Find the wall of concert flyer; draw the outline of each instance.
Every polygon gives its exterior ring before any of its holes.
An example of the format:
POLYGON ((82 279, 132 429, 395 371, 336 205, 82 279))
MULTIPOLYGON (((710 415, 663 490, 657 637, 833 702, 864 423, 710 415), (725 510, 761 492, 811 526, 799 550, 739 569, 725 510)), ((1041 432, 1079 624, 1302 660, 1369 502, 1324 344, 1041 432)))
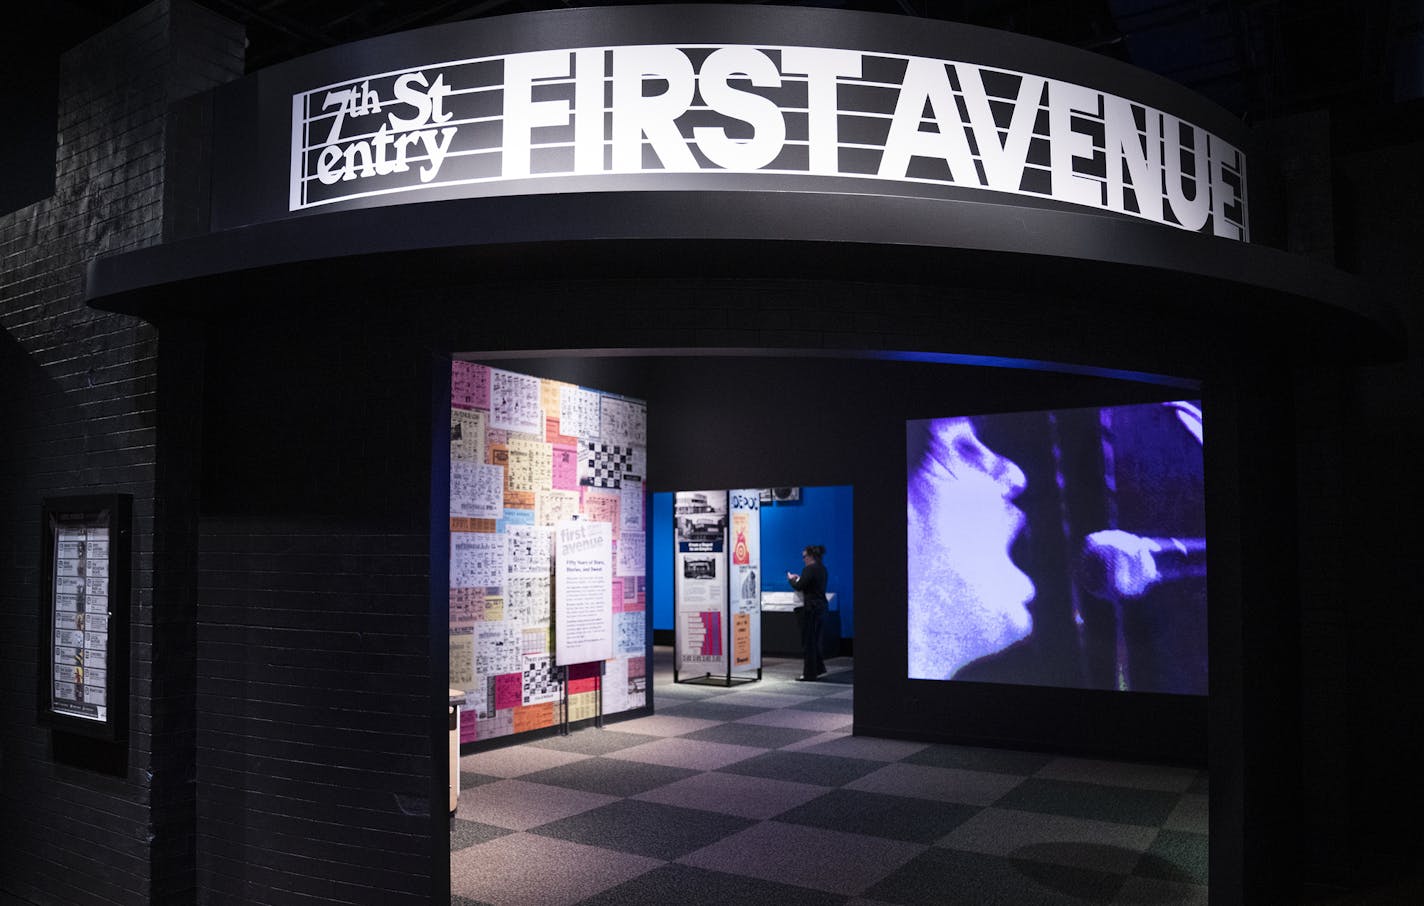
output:
POLYGON ((726 546, 728 519, 728 494, 725 490, 677 492, 674 505, 675 573, 675 665, 679 675, 726 674, 728 665, 727 589, 728 585, 726 546))
POLYGON ((54 670, 54 695, 51 706, 55 712, 103 722, 108 716, 107 689, 109 532, 107 527, 60 526, 55 529, 54 620, 53 644, 50 653, 54 670))
POLYGON ((609 523, 565 521, 555 527, 554 559, 556 664, 561 665, 577 664, 605 660, 614 657, 612 527, 609 523))
POLYGON ((449 615, 451 687, 466 692, 460 715, 460 741, 481 741, 560 724, 566 690, 572 721, 591 715, 593 697, 601 682, 605 714, 645 707, 649 650, 645 556, 646 405, 641 401, 594 389, 456 360, 451 372, 449 517, 450 521, 449 615), (561 665, 569 665, 567 690, 561 665))
POLYGON ((728 491, 730 518, 730 577, 729 588, 731 627, 731 665, 733 672, 756 670, 761 667, 760 516, 760 489, 739 489, 728 491))
POLYGON ((117 739, 126 733, 127 641, 128 536, 132 500, 122 494, 103 497, 57 498, 44 501, 45 546, 42 556, 43 580, 41 590, 42 629, 46 630, 40 654, 40 720, 55 727, 92 736, 117 739))

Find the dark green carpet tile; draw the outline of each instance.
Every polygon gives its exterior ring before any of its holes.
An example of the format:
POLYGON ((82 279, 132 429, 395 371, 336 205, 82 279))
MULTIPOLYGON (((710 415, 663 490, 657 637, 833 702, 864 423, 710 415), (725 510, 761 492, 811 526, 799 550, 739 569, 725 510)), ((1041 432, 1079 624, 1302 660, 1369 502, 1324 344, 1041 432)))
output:
POLYGON ((672 906, 829 906, 839 906, 847 901, 846 897, 805 888, 674 864, 669 864, 582 901, 577 906, 649 906, 654 903, 672 906))
POLYGON ((729 765, 719 770, 723 772, 834 787, 839 787, 884 766, 882 762, 797 752, 774 751, 729 765))
POLYGON ((909 906, 1073 906, 1077 904, 1107 904, 1116 896, 1123 883, 1123 877, 1079 868, 1023 862, 1006 858, 941 849, 930 849, 864 892, 864 898, 909 906))
POLYGON ((460 771, 460 790, 466 790, 486 784, 496 782, 504 778, 467 771, 460 771))
POLYGON ((453 818, 451 822, 451 852, 481 843, 512 833, 510 830, 474 821, 470 821, 453 818))
POLYGON ((1055 756, 1010 750, 986 749, 939 744, 931 746, 904 759, 905 763, 918 764, 933 767, 964 769, 1029 776, 1052 761, 1055 756))
POLYGON ((749 827, 756 822, 733 816, 637 800, 625 799, 533 828, 530 833, 666 860, 672 860, 749 827))
POLYGON ((1177 804, 1179 796, 1173 793, 1031 777, 1021 783, 994 804, 998 807, 1127 824, 1154 826, 1162 824, 1177 804))
POLYGON ((695 740, 756 747, 771 749, 778 748, 818 735, 816 731, 753 724, 733 723, 727 723, 685 734, 681 738, 695 740))
POLYGON ((532 746, 545 749, 591 755, 602 755, 656 740, 660 737, 595 728, 586 728, 572 733, 568 736, 556 736, 528 743, 532 746))
POLYGON ((614 796, 631 796, 694 775, 699 771, 622 760, 595 757, 521 776, 520 780, 532 783, 540 783, 614 796))
POLYGON ((837 789, 777 816, 776 821, 925 844, 933 843, 979 811, 978 807, 849 790, 837 789))
POLYGON ((844 714, 849 715, 853 713, 853 703, 851 699, 835 697, 823 697, 810 699, 791 706, 792 710, 800 710, 844 714))
POLYGON ((1137 865, 1133 874, 1185 883, 1207 884, 1209 853, 1208 837, 1204 835, 1164 829, 1159 832, 1157 837, 1137 865))
POLYGON ((668 716, 686 717, 709 720, 724 721, 733 721, 755 714, 763 713, 769 709, 758 707, 745 707, 713 701, 697 701, 699 702, 681 703, 660 709, 658 713, 668 716))

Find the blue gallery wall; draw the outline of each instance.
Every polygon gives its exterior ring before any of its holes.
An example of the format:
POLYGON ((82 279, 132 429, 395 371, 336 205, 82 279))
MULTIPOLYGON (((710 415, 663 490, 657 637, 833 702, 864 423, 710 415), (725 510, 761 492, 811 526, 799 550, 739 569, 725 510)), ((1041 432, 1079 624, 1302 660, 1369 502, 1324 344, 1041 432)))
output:
MULTIPOLYGON (((820 544, 826 547, 825 563, 829 574, 829 591, 836 594, 836 605, 840 613, 842 638, 852 638, 854 629, 853 486, 801 487, 802 500, 795 503, 776 503, 763 506, 761 525, 761 552, 763 592, 789 590, 784 578, 786 571, 799 572, 802 566, 800 551, 809 544, 820 544)), ((652 589, 653 625, 655 630, 673 630, 673 579, 673 515, 674 493, 654 493, 652 504, 652 589)))
POLYGON ((854 588, 853 521, 853 486, 843 485, 823 487, 801 487, 802 500, 796 503, 775 503, 762 508, 761 555, 764 592, 789 590, 784 574, 789 571, 799 573, 803 566, 801 551, 808 544, 821 544, 826 548, 825 561, 829 576, 828 591, 836 594, 835 605, 840 612, 842 638, 853 638, 854 588))
POLYGON ((671 492, 659 492, 652 495, 652 536, 648 553, 648 558, 650 586, 648 590, 653 611, 653 629, 673 631, 674 625, 674 602, 675 598, 673 522, 675 494, 671 492))

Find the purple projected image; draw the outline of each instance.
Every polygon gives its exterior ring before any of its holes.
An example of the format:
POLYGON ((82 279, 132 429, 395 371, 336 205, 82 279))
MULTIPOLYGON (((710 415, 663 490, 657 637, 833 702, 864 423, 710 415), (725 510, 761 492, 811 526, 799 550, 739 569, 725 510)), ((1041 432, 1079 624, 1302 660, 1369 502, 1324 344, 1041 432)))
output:
POLYGON ((907 422, 908 662, 909 677, 1180 694, 1207 693, 1206 555, 1201 410, 1197 402, 1174 401, 1150 404, 919 420, 907 422))

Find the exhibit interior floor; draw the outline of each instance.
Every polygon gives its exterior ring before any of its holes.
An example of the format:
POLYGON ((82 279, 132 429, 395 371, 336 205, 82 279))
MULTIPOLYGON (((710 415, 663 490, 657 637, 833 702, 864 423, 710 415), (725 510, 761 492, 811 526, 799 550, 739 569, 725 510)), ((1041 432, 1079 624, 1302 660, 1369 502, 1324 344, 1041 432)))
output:
POLYGON ((1132 904, 1207 903, 1207 775, 1198 770, 851 736, 853 661, 831 660, 822 682, 796 682, 800 659, 767 659, 763 681, 731 688, 672 683, 672 651, 659 647, 655 656, 655 715, 462 757, 460 806, 451 826, 452 904, 781 904, 1132 904))

